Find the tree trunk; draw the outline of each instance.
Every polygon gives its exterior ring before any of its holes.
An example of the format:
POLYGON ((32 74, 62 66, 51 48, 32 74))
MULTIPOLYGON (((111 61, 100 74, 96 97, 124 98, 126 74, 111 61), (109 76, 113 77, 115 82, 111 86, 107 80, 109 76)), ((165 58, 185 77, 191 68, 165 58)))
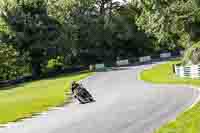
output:
POLYGON ((109 14, 109 22, 110 22, 112 18, 112 14, 113 4, 112 0, 110 1, 109 14))
POLYGON ((41 69, 42 68, 40 63, 34 63, 30 64, 32 65, 32 75, 34 79, 38 79, 41 75, 42 72, 41 69))

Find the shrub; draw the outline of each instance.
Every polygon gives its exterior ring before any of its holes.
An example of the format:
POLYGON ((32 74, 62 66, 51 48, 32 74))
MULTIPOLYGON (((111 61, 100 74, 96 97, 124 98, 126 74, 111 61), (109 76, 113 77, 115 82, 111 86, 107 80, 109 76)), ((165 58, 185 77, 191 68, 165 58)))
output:
POLYGON ((48 61, 47 68, 49 70, 56 70, 60 69, 64 66, 63 62, 63 58, 58 56, 56 59, 51 59, 48 61))
POLYGON ((19 56, 19 54, 11 45, 7 44, 0 43, 0 80, 7 80, 14 79, 18 77, 23 75, 24 73, 28 71, 27 69, 26 71, 26 66, 24 65, 24 61, 22 56, 19 56))
POLYGON ((185 52, 183 60, 183 64, 190 64, 191 63, 195 65, 200 63, 200 42, 199 42, 197 43, 196 43, 193 45, 185 52))

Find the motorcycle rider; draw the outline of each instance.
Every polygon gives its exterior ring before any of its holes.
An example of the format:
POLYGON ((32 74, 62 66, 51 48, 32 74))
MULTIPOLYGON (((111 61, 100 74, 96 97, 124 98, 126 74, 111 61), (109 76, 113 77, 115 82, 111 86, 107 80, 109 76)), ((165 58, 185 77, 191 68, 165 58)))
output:
POLYGON ((77 98, 80 96, 85 99, 85 98, 92 97, 90 93, 83 87, 81 86, 82 85, 76 82, 74 80, 71 85, 71 90, 74 97, 77 98))
POLYGON ((71 85, 71 90, 74 95, 74 91, 79 88, 80 88, 80 85, 74 81, 73 81, 71 85))

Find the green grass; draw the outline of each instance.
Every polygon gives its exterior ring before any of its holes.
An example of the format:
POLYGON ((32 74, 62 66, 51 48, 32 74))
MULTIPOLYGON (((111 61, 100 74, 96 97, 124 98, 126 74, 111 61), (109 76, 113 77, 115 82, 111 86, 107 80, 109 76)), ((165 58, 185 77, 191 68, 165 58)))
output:
MULTIPOLYGON (((157 130, 155 133, 200 133, 200 103, 198 103, 192 108, 184 112, 177 117, 176 120, 170 122, 166 124, 157 130)), ((154 83, 176 84, 184 84, 196 86, 200 86, 200 80, 196 80, 186 79, 179 78, 174 75, 172 71, 172 64, 174 64, 178 62, 176 61, 172 61, 165 64, 162 64, 155 66, 151 69, 141 72, 140 78, 143 80, 148 81, 154 83)))
POLYGON ((4 124, 8 122, 15 121, 24 118, 30 117, 35 114, 39 112, 48 110, 49 107, 58 106, 64 104, 64 102, 69 101, 69 96, 65 95, 69 90, 69 86, 71 81, 73 80, 77 81, 82 79, 92 74, 93 73, 86 72, 84 73, 65 75, 63 75, 56 78, 52 78, 23 84, 20 85, 6 90, 1 90, 0 93, 0 124, 4 124))

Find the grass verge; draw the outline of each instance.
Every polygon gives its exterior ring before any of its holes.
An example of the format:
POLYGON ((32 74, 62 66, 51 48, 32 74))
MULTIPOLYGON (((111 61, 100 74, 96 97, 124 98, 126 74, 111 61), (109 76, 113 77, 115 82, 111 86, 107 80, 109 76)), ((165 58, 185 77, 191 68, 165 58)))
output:
POLYGON ((180 61, 170 61, 164 64, 161 64, 154 66, 150 69, 144 70, 144 71, 140 73, 140 79, 146 81, 154 83, 165 84, 183 84, 196 86, 200 86, 200 80, 196 80, 184 78, 180 78, 178 77, 173 73, 172 64, 176 64, 180 61))
MULTIPOLYGON (((155 133, 200 133, 200 103, 199 103, 194 106, 194 107, 179 115, 176 119, 176 120, 170 122, 166 124, 157 130, 155 133)), ((145 81, 148 81, 154 83, 180 84, 184 84, 196 86, 200 86, 200 80, 196 80, 186 79, 179 78, 174 75, 172 71, 172 64, 174 64, 178 62, 176 61, 173 61, 169 62, 165 63, 167 64, 162 64, 155 66, 152 68, 148 70, 141 72, 140 78, 145 81)))
POLYGON ((23 84, 20 85, 12 88, 8 88, 5 90, 0 90, 0 124, 4 124, 8 122, 20 120, 19 119, 30 117, 34 115, 36 113, 48 110, 49 107, 58 106, 69 100, 69 96, 66 96, 65 93, 70 91, 69 90, 69 86, 71 81, 73 80, 77 81, 87 77, 91 75, 93 73, 87 72, 83 72, 85 73, 80 73, 64 75, 54 78, 46 79, 23 84))

